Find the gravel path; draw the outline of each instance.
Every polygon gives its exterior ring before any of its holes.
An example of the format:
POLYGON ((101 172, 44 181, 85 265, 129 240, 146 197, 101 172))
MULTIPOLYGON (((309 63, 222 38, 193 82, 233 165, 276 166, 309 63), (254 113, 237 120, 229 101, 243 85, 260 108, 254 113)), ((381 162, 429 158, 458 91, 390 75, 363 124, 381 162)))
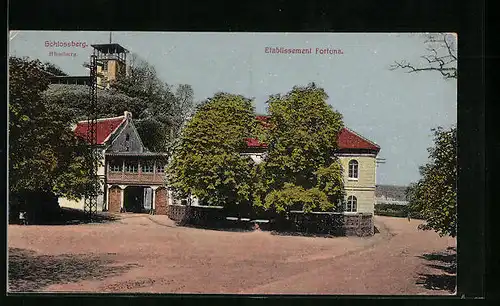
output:
POLYGON ((165 216, 127 215, 116 221, 107 223, 55 226, 24 226, 8 225, 9 264, 9 291, 84 292, 210 293, 289 294, 448 294, 452 280, 450 263, 456 243, 454 239, 416 230, 420 221, 386 217, 376 217, 376 224, 381 232, 370 238, 347 237, 326 238, 274 235, 268 232, 240 232, 218 231, 178 227, 165 216))

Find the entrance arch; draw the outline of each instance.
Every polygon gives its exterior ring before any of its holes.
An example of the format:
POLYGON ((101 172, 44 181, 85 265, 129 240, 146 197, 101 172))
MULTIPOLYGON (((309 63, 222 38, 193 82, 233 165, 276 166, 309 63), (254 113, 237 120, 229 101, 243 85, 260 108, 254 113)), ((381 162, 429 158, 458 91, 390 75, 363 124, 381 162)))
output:
POLYGON ((123 208, 125 212, 142 213, 144 209, 144 200, 143 202, 144 186, 127 186, 124 190, 123 208))

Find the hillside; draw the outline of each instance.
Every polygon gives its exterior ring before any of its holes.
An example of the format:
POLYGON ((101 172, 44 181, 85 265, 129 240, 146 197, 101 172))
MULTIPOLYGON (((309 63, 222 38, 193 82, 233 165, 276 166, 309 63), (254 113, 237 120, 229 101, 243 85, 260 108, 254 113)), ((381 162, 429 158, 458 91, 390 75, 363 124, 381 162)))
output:
POLYGON ((376 188, 375 194, 376 198, 384 196, 388 199, 391 199, 399 201, 405 201, 406 199, 405 192, 407 188, 407 186, 385 185, 377 185, 376 188))

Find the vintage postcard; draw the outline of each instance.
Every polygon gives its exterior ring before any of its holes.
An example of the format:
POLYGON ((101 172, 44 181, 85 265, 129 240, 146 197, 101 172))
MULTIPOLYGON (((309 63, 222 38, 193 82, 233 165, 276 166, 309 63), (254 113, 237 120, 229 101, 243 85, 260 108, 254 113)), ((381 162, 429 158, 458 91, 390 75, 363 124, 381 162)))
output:
POLYGON ((150 293, 205 294, 456 295, 457 63, 457 35, 453 33, 294 33, 11 31, 9 39, 9 105, 8 292, 150 293))

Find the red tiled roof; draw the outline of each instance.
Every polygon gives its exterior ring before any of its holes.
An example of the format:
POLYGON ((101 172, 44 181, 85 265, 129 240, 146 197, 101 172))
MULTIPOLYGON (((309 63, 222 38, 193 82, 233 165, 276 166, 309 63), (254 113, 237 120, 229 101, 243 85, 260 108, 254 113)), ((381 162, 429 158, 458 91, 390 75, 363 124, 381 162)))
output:
POLYGON ((352 131, 347 128, 344 128, 340 131, 337 142, 339 149, 363 149, 376 150, 376 151, 380 150, 380 147, 372 142, 364 138, 352 131))
MULTIPOLYGON (((343 128, 339 134, 337 142, 339 149, 364 149, 380 151, 380 147, 372 142, 366 139, 352 131, 347 128, 343 128)), ((259 142, 257 139, 251 138, 247 138, 246 141, 248 147, 253 148, 264 148, 268 145, 259 142)), ((256 119, 264 123, 267 123, 268 117, 266 116, 257 116, 256 119)))
MULTIPOLYGON (((97 144, 103 144, 110 134, 112 134, 125 120, 125 116, 118 117, 105 119, 98 119, 96 129, 97 131, 97 144)), ((82 137, 86 139, 87 132, 88 128, 88 124, 87 121, 82 121, 77 123, 75 130, 75 134, 82 137)))

